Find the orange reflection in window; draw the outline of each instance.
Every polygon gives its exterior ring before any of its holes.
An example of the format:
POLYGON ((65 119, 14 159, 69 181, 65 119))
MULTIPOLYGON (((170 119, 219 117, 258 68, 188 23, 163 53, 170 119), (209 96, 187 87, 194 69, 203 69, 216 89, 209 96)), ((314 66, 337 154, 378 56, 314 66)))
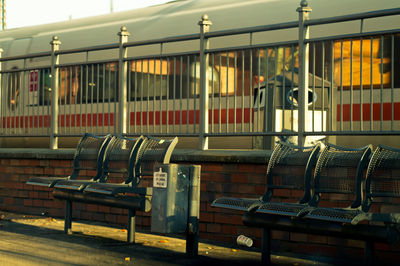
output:
POLYGON ((359 89, 362 81, 362 87, 368 87, 372 85, 379 88, 381 84, 386 87, 390 84, 391 77, 390 68, 390 58, 388 44, 389 44, 388 39, 381 40, 382 39, 363 39, 361 47, 361 40, 343 40, 343 47, 341 40, 334 43, 334 75, 335 83, 345 88, 349 88, 352 86, 359 89), (372 69, 372 78, 371 75, 371 67, 372 69))
POLYGON ((78 79, 79 75, 78 73, 80 68, 76 67, 72 67, 70 68, 64 68, 60 70, 60 95, 59 95, 62 104, 73 104, 76 102, 76 98, 79 87, 79 83, 78 79))

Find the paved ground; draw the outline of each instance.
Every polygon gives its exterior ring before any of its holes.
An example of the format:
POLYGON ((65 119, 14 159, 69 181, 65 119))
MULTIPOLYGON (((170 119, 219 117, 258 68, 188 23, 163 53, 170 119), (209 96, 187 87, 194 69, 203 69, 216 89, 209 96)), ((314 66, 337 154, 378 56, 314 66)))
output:
MULTIPOLYGON (((242 250, 238 247, 232 248, 213 245, 201 242, 199 246, 199 256, 195 258, 188 258, 185 254, 185 243, 183 239, 173 238, 151 234, 136 233, 136 245, 128 245, 124 243, 126 236, 126 230, 105 224, 89 222, 73 223, 73 235, 67 235, 63 233, 64 220, 45 217, 38 217, 0 212, 0 265, 108 265, 221 265, 260 265, 260 252, 254 251, 242 250)), ((280 256, 273 256, 273 265, 328 265, 316 262, 280 256)))

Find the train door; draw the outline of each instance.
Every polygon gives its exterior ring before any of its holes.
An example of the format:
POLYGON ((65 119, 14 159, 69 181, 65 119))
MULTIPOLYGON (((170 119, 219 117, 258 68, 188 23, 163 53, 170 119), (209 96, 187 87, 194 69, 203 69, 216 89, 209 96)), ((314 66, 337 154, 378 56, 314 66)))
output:
MULTIPOLYGON (((23 72, 18 70, 25 68, 27 62, 23 60, 16 60, 11 62, 7 62, 2 69, 10 69, 11 71, 3 76, 3 79, 6 84, 6 96, 5 100, 6 102, 5 106, 8 106, 9 110, 14 111, 18 108, 22 99, 23 95, 24 77, 23 72)), ((23 55, 27 53, 29 49, 31 42, 32 38, 24 38, 22 39, 17 39, 12 41, 10 46, 8 50, 6 51, 5 56, 12 55, 23 55)))

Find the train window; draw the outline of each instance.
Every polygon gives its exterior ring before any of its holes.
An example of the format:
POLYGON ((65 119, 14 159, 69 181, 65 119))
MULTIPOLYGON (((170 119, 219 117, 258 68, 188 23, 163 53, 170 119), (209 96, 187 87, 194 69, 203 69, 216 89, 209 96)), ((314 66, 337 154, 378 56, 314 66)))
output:
POLYGON ((59 96, 61 105, 62 104, 73 104, 77 102, 77 94, 79 86, 79 68, 74 66, 75 67, 69 67, 61 68, 60 71, 59 96))
MULTIPOLYGON (((262 49, 248 49, 231 52, 218 52, 210 55, 209 64, 207 68, 210 95, 217 96, 245 96, 254 95, 254 91, 251 90, 259 83, 264 82, 266 75, 270 78, 285 71, 292 71, 298 64, 297 53, 298 55, 297 46, 289 47, 262 49)), ((149 59, 132 61, 130 65, 130 94, 131 100, 138 100, 166 98, 195 98, 199 97, 200 89, 200 66, 198 56, 184 56, 177 58, 161 59, 149 59)))
MULTIPOLYGON (((118 76, 115 65, 111 63, 109 64, 97 64, 81 66, 76 66, 64 67, 60 69, 59 92, 59 100, 60 104, 71 104, 92 103, 114 101, 119 97, 115 88, 118 88, 118 76)), ((37 81, 38 91, 38 105, 51 105, 51 94, 52 90, 51 85, 51 74, 50 69, 41 69, 39 72, 39 80, 37 81)))
POLYGON ((74 85, 71 84, 71 86, 76 86, 74 90, 76 97, 75 103, 82 103, 113 102, 118 100, 118 77, 117 64, 113 63, 108 63, 106 64, 96 64, 86 65, 75 71, 77 75, 75 73, 75 81, 74 85))
POLYGON ((132 100, 151 99, 163 97, 166 95, 165 91, 167 79, 167 62, 159 60, 139 60, 131 62, 130 71, 130 97, 132 100))
POLYGON ((237 95, 250 95, 250 88, 254 87, 255 81, 254 77, 263 75, 263 70, 262 63, 260 64, 261 68, 260 74, 258 70, 257 50, 247 50, 245 50, 234 52, 223 52, 214 54, 210 59, 210 63, 214 68, 216 73, 218 73, 218 80, 214 80, 212 88, 214 95, 228 96, 237 95))
MULTIPOLYGON (((37 71, 31 72, 30 87, 33 88, 32 93, 37 87, 38 92, 37 101, 39 105, 51 105, 51 94, 52 90, 51 85, 51 73, 50 69, 42 69, 37 71), (38 79, 32 78, 32 76, 36 76, 36 72, 39 72, 38 79)), ((60 91, 59 98, 62 104, 72 103, 71 97, 67 97, 69 91, 71 86, 70 77, 70 71, 63 68, 60 72, 60 91)))
MULTIPOLYGON (((190 64, 189 71, 189 96, 193 98, 195 94, 197 98, 200 94, 200 62, 197 61, 190 64)), ((212 94, 216 95, 221 91, 221 94, 225 94, 230 91, 229 90, 220 90, 219 85, 220 78, 221 72, 215 67, 210 66, 210 64, 207 68, 208 73, 207 74, 208 83, 209 89, 209 93, 212 94)))
POLYGON ((384 37, 364 38, 363 40, 352 40, 336 41, 334 44, 334 75, 335 83, 347 90, 351 87, 356 88, 360 88, 361 81, 364 88, 365 87, 381 88, 381 85, 388 88, 391 84, 391 37, 386 36, 384 37))
MULTIPOLYGON (((51 73, 50 69, 42 69, 38 71, 32 71, 30 81, 30 92, 34 92, 38 89, 38 99, 37 101, 39 105, 51 105, 51 94, 52 90, 51 85, 51 73), (35 74, 39 71, 39 75, 35 74), (38 79, 35 77, 38 76, 38 79)), ((77 79, 74 72, 75 68, 64 68, 60 70, 59 97, 61 104, 70 104, 75 102, 77 86, 77 79)))
MULTIPOLYGON (((18 107, 20 94, 21 76, 21 72, 12 72, 8 74, 8 86, 7 84, 8 92, 8 106, 11 110, 15 110, 18 107)), ((13 66, 12 70, 17 70, 17 68, 13 66)))
POLYGON ((38 89, 38 101, 39 105, 50 105, 51 99, 51 74, 50 69, 42 69, 37 71, 39 72, 37 83, 38 89))
POLYGON ((135 85, 131 87, 131 99, 138 99, 136 100, 145 99, 160 99, 160 97, 165 98, 166 94, 167 75, 157 75, 150 73, 146 73, 140 72, 138 73, 132 73, 132 82, 136 84, 136 87, 135 85))
MULTIPOLYGON (((267 80, 274 81, 276 77, 278 82, 283 75, 283 74, 288 75, 289 72, 296 72, 298 68, 298 50, 296 46, 288 46, 286 47, 280 47, 264 49, 257 49, 245 50, 234 53, 233 52, 234 60, 229 62, 230 72, 225 70, 221 66, 221 76, 222 84, 224 79, 228 80, 229 88, 229 96, 234 94, 247 96, 252 95, 256 96, 259 87, 267 80), (236 90, 232 89, 236 86, 236 90), (250 88, 254 89, 251 92, 250 88)), ((221 89, 224 90, 224 84, 221 89)))
MULTIPOLYGON (((199 78, 200 74, 199 63, 192 55, 181 59, 155 60, 139 60, 131 62, 130 71, 130 96, 131 100, 161 99, 186 98, 195 98, 199 96, 199 91, 200 85, 199 78)), ((219 80, 219 74, 217 70, 209 66, 208 70, 209 74, 208 78, 209 80, 210 92, 214 87, 214 93, 219 80)))
POLYGON ((161 95, 161 97, 166 95, 165 91, 167 76, 167 62, 159 60, 138 60, 132 62, 130 66, 130 96, 131 100, 154 99, 154 97, 159 99, 161 95))

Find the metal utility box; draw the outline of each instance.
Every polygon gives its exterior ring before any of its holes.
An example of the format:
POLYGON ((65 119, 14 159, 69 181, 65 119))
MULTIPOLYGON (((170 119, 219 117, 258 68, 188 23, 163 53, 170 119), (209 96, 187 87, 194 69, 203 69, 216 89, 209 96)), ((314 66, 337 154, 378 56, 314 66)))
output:
MULTIPOLYGON (((288 71, 283 74, 277 75, 265 82, 254 87, 254 100, 253 111, 254 123, 260 123, 264 132, 292 132, 298 130, 298 96, 299 92, 298 83, 299 78, 298 73, 288 71)), ((306 116, 307 121, 306 128, 306 132, 321 132, 333 130, 334 124, 331 120, 336 117, 336 113, 335 88, 331 87, 331 82, 316 75, 309 73, 308 104, 308 110, 306 116)), ((271 136, 254 137, 253 147, 257 148, 272 149, 279 137, 271 136)), ((327 137, 323 136, 311 135, 306 137, 306 142, 305 146, 311 146, 317 141, 327 137)), ((285 141, 292 142, 297 145, 297 136, 284 137, 285 141)))
POLYGON ((200 190, 200 166, 196 165, 159 164, 154 167, 153 182, 152 212, 151 227, 151 232, 164 233, 183 233, 194 230, 197 231, 197 226, 199 214, 200 190))

